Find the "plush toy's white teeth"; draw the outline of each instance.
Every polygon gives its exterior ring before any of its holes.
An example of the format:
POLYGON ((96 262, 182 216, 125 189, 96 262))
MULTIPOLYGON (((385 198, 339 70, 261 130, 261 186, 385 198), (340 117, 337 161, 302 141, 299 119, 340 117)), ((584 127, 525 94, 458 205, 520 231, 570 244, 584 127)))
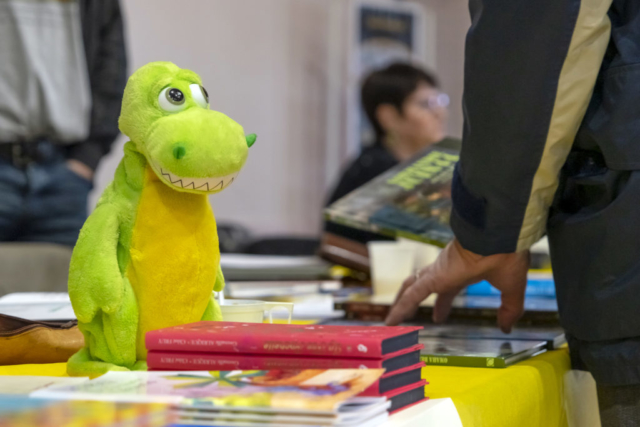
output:
POLYGON ((198 190, 205 192, 221 190, 229 186, 236 178, 239 172, 238 172, 221 177, 207 178, 186 178, 177 176, 161 168, 159 168, 163 177, 173 185, 178 188, 198 190))

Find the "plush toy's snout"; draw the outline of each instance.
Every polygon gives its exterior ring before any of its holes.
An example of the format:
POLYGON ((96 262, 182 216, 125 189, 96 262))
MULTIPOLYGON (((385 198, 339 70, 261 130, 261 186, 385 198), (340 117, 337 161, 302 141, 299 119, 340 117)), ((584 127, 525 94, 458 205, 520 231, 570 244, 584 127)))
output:
POLYGON ((243 128, 237 123, 222 113, 198 107, 193 107, 177 113, 165 116, 157 120, 146 140, 146 155, 154 171, 165 183, 184 191, 194 191, 217 192, 231 184, 246 161, 249 147, 256 137, 246 137, 243 128))

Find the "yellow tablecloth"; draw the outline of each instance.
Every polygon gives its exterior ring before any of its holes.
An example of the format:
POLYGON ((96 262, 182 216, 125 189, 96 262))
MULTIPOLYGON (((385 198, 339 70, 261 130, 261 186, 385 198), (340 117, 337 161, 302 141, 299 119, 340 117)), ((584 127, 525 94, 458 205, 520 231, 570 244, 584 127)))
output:
POLYGON ((464 427, 514 427, 567 427, 567 419, 564 408, 564 376, 570 369, 570 362, 567 348, 548 352, 504 369, 461 368, 438 366, 429 366, 423 369, 423 377, 430 382, 426 388, 428 396, 432 398, 451 397, 455 404, 464 427))
MULTIPOLYGON (((563 402, 563 377, 570 368, 568 350, 562 349, 543 354, 505 369, 490 369, 429 366, 423 369, 423 377, 428 380, 427 395, 431 398, 452 398, 458 411, 464 427, 567 427, 567 422, 563 402)), ((0 366, 0 375, 21 375, 66 376, 65 364, 0 366)))

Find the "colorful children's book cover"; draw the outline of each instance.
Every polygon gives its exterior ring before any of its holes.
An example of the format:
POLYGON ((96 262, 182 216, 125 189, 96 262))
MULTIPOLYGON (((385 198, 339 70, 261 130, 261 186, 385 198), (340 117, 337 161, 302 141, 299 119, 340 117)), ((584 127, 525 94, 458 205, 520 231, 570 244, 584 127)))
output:
POLYGON ((118 426, 132 426, 161 427, 169 425, 179 419, 171 410, 168 405, 154 403, 150 404, 79 401, 62 401, 29 398, 25 396, 9 395, 0 395, 0 427, 24 427, 28 426, 49 427, 74 426, 109 427, 118 426))
POLYGON ((79 384, 88 381, 89 377, 61 377, 39 376, 25 376, 17 375, 15 376, 3 376, 0 380, 0 395, 28 395, 38 390, 46 388, 55 385, 64 385, 79 384))
POLYGON ((101 377, 81 384, 54 386, 32 393, 34 397, 49 398, 135 402, 162 402, 190 408, 224 408, 228 411, 301 411, 307 413, 334 413, 349 399, 369 387, 384 373, 384 369, 352 370, 301 370, 182 372, 110 372, 101 377))

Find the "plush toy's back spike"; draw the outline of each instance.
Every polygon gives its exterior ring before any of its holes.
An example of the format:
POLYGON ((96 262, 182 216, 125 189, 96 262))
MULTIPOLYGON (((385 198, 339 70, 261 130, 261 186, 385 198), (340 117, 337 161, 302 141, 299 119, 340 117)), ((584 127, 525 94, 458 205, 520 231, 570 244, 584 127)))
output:
POLYGON ((246 136, 247 143, 248 147, 252 147, 252 145, 256 142, 257 138, 257 135, 255 134, 251 134, 246 136))

